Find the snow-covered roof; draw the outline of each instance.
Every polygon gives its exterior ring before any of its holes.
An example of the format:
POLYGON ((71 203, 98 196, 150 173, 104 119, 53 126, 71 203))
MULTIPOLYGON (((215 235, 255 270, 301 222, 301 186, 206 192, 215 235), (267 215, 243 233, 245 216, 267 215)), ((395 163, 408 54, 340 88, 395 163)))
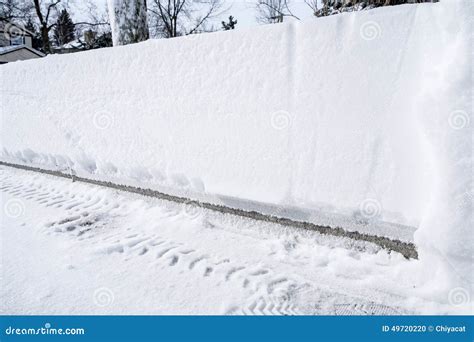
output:
POLYGON ((10 46, 0 47, 0 55, 4 55, 21 49, 26 49, 35 54, 41 57, 43 57, 46 55, 40 51, 37 50, 29 47, 25 45, 12 45, 14 46, 10 46))
POLYGON ((4 47, 0 47, 0 54, 4 54, 9 52, 17 50, 19 46, 6 46, 4 47))
POLYGON ((74 40, 70 42, 59 46, 59 48, 64 49, 75 49, 83 47, 84 44, 80 41, 78 40, 74 40))

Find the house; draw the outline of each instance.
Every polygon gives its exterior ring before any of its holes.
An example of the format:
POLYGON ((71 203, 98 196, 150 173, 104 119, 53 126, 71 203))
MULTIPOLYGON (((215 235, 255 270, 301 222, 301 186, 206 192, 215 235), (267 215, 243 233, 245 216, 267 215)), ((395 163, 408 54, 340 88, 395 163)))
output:
POLYGON ((33 33, 23 27, 4 20, 0 20, 0 64, 22 60, 44 57, 46 55, 32 47, 33 33))

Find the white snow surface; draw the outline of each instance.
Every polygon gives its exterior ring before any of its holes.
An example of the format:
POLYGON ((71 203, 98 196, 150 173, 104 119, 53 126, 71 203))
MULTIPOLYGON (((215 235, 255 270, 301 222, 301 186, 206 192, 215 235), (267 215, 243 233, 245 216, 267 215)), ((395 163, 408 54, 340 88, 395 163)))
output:
POLYGON ((152 199, 48 176, 7 168, 0 166, 0 206, 5 209, 0 225, 2 272, 2 284, 0 288, 1 314, 235 314, 260 315, 327 314, 331 315, 414 314, 451 314, 470 313, 469 303, 464 300, 445 304, 425 299, 419 294, 420 279, 410 272, 419 261, 406 259, 398 253, 390 253, 373 245, 247 219, 180 204, 152 199))
MULTIPOLYGON (((447 302, 449 289, 463 288, 472 296, 472 256, 474 241, 472 218, 472 88, 470 27, 473 9, 470 1, 443 1, 435 4, 406 5, 316 19, 310 22, 260 27, 256 30, 206 34, 167 40, 151 40, 138 44, 4 65, 0 67, 1 83, 1 160, 64 170, 82 175, 197 197, 202 196, 217 202, 233 200, 232 204, 255 203, 339 215, 353 221, 365 221, 375 227, 382 221, 417 227, 415 239, 424 267, 428 294, 447 302)), ((318 223, 338 223, 317 215, 318 223)))

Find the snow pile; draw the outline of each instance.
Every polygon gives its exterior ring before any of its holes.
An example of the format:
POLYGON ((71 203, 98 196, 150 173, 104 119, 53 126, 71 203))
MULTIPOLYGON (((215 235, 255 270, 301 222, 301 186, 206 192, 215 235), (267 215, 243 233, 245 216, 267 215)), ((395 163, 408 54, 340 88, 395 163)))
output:
POLYGON ((298 211, 305 220, 306 209, 342 215, 362 224, 377 224, 382 221, 419 226, 416 241, 424 261, 436 262, 443 279, 450 279, 452 283, 437 282, 444 289, 460 285, 469 295, 472 270, 472 129, 470 125, 472 84, 469 55, 469 17, 473 7, 469 2, 452 1, 433 4, 399 6, 318 19, 304 24, 274 25, 255 30, 192 36, 169 40, 149 41, 139 44, 5 65, 1 67, 2 159, 75 172, 82 175, 153 188, 185 193, 190 196, 212 195, 215 201, 232 198, 236 206, 251 200, 298 211))
POLYGON ((419 247, 420 259, 424 261, 428 276, 434 279, 431 284, 434 290, 441 290, 441 294, 446 298, 443 289, 449 289, 448 299, 451 304, 455 305, 460 301, 474 300, 472 287, 474 279, 473 258, 474 241, 473 222, 473 181, 472 76, 472 20, 474 12, 473 2, 454 3, 448 2, 443 6, 433 7, 433 14, 420 12, 417 19, 424 25, 419 28, 421 36, 413 48, 413 57, 432 51, 425 64, 414 76, 423 79, 417 92, 418 100, 415 108, 423 128, 422 132, 426 147, 425 153, 430 159, 430 165, 427 170, 433 180, 431 187, 430 206, 424 214, 423 220, 415 236, 415 241, 419 247), (431 27, 434 18, 437 31, 431 27), (452 19, 446 21, 445 16, 452 19), (451 276, 445 277, 446 272, 451 276))

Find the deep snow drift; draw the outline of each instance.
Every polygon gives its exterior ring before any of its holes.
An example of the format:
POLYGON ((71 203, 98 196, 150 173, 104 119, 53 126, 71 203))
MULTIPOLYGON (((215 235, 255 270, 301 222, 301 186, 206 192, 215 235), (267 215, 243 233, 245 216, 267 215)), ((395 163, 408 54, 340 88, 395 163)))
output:
POLYGON ((473 9, 468 1, 445 1, 437 4, 407 5, 318 19, 304 24, 274 25, 254 30, 191 36, 178 39, 156 41, 65 56, 50 56, 44 59, 1 66, 2 160, 37 165, 115 181, 195 196, 212 196, 215 202, 226 196, 242 201, 256 201, 278 206, 340 214, 354 221, 366 223, 385 221, 419 227, 415 239, 423 260, 436 265, 437 274, 428 275, 440 288, 440 300, 448 300, 447 290, 461 288, 470 293, 474 239, 472 232, 472 159, 470 39, 469 18, 473 9))

